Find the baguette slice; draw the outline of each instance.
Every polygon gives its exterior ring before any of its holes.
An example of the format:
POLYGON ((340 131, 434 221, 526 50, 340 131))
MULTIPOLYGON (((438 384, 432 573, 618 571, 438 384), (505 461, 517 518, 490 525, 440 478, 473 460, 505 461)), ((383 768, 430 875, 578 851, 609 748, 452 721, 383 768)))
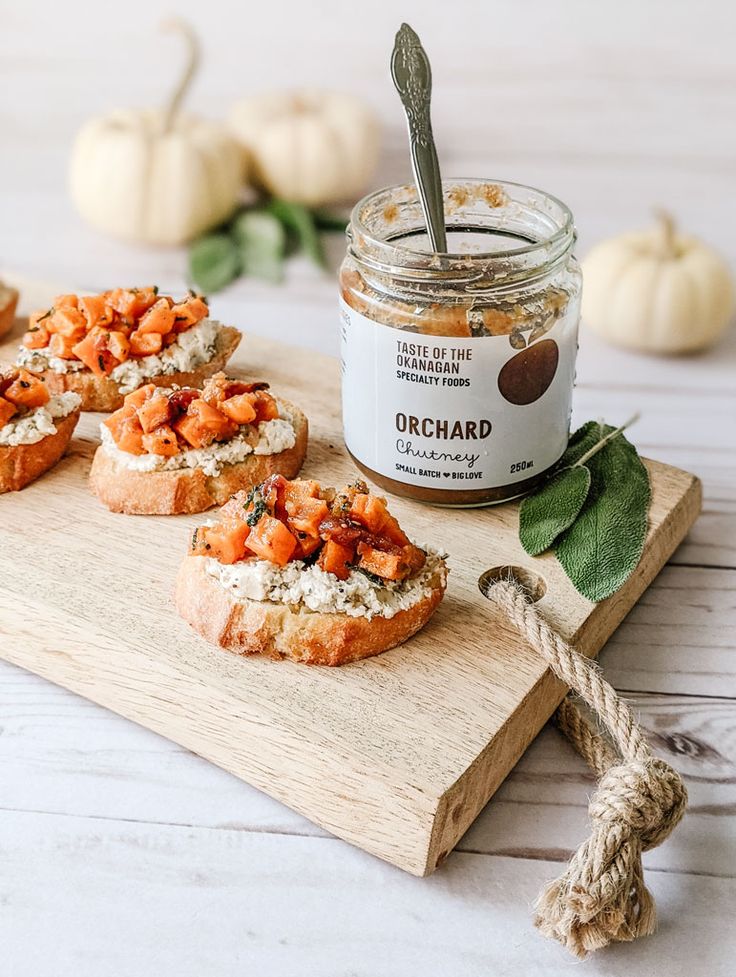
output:
MULTIPOLYGON (((109 377, 96 375, 86 368, 77 372, 63 373, 47 370, 36 374, 44 379, 51 394, 57 394, 67 391, 77 392, 82 398, 81 410, 86 411, 113 412, 123 405, 124 396, 120 391, 120 385, 109 377)), ((238 346, 242 337, 240 331, 234 327, 224 326, 218 333, 215 353, 212 359, 191 371, 155 376, 143 381, 160 386, 181 386, 200 387, 204 380, 223 368, 238 346)))
POLYGON ((17 289, 5 286, 0 282, 0 337, 7 335, 12 329, 14 324, 16 309, 19 297, 19 293, 17 289))
POLYGON ((8 445, 0 445, 0 493, 20 490, 54 466, 64 454, 80 416, 80 410, 78 409, 62 418, 54 419, 56 433, 48 435, 41 440, 32 444, 8 445))
POLYGON ((443 597, 445 586, 444 575, 439 567, 431 586, 431 593, 411 608, 401 611, 391 618, 354 617, 341 613, 324 613, 272 602, 250 600, 236 601, 205 569, 205 557, 186 556, 182 564, 176 580, 175 601, 180 615, 207 641, 239 655, 262 653, 276 659, 287 658, 305 664, 339 666, 379 654, 404 642, 424 626, 443 597))
POLYGON ((291 479, 299 472, 305 456, 308 438, 308 424, 306 416, 294 405, 279 397, 290 414, 295 429, 296 441, 293 447, 272 455, 250 455, 241 463, 224 465, 218 476, 207 475, 201 468, 146 472, 131 470, 121 466, 100 447, 96 450, 90 474, 90 485, 93 492, 111 511, 132 514, 169 515, 202 512, 216 505, 222 505, 237 491, 252 488, 270 475, 277 473, 291 479))

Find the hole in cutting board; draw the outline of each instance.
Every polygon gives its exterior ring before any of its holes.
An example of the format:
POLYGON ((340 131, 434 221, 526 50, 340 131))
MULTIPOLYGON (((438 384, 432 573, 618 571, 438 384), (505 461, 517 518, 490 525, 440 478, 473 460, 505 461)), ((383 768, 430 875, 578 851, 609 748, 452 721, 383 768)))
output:
POLYGON ((485 597, 489 597, 489 591, 495 582, 504 581, 518 584, 528 595, 532 602, 537 602, 545 596, 547 588, 544 578, 534 572, 518 566, 506 565, 490 568, 483 572, 478 580, 479 588, 485 597))

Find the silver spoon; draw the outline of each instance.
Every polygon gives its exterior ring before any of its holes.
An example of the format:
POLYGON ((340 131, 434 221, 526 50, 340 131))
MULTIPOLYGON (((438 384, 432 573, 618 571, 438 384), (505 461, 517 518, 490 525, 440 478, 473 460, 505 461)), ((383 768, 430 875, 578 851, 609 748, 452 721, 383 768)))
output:
POLYGON ((412 167, 432 249, 439 254, 447 252, 446 230, 441 179, 437 154, 432 132, 430 113, 431 87, 431 66, 417 34, 404 22, 397 33, 391 60, 391 74, 405 110, 409 131, 412 167))

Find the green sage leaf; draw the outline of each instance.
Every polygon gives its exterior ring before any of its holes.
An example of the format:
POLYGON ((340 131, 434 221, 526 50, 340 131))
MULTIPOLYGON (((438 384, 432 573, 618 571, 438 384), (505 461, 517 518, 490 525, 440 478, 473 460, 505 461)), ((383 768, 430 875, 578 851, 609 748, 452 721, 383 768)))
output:
POLYGON ((567 448, 559 462, 558 467, 570 467, 576 464, 601 438, 602 425, 594 421, 589 421, 576 430, 570 437, 567 448))
POLYGON ((301 205, 278 199, 272 199, 267 206, 271 214, 281 222, 287 232, 291 232, 296 236, 300 248, 321 268, 326 268, 326 260, 321 240, 313 217, 309 210, 301 205))
POLYGON ((283 280, 286 233, 280 221, 268 211, 260 210, 247 210, 240 214, 232 224, 231 233, 239 247, 243 273, 247 275, 275 283, 283 280))
POLYGON ((348 211, 339 212, 341 211, 325 207, 312 208, 312 214, 316 227, 320 230, 328 232, 339 232, 344 233, 351 217, 348 211))
POLYGON ((525 551, 532 556, 537 556, 549 548, 558 537, 574 523, 586 500, 591 484, 591 473, 585 465, 560 469, 536 492, 523 500, 520 507, 519 537, 525 551))
POLYGON ((240 254, 237 245, 225 232, 203 236, 192 243, 189 253, 189 271, 191 279, 205 294, 210 294, 221 290, 239 276, 241 269, 240 254))
MULTIPOLYGON (((591 483, 587 498, 579 515, 555 545, 555 552, 569 578, 579 592, 592 601, 601 601, 618 590, 638 565, 643 548, 647 530, 647 517, 651 494, 648 472, 633 445, 622 434, 615 437, 586 463, 591 475, 591 483)), ((571 458, 579 458, 601 438, 613 431, 613 427, 592 423, 579 430, 569 450, 571 458)))

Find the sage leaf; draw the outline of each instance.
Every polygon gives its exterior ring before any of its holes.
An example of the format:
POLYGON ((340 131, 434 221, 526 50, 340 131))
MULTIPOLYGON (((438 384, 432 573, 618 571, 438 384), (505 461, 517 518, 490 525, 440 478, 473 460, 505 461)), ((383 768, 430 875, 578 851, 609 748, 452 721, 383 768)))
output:
POLYGON ((194 242, 189 250, 189 271, 191 279, 205 294, 210 294, 221 290, 241 274, 241 262, 239 249, 230 236, 224 233, 205 235, 194 242))
POLYGON ((325 207, 317 207, 312 210, 312 214, 316 227, 320 230, 328 232, 345 232, 350 219, 349 211, 343 212, 325 207))
POLYGON ((602 425, 594 421, 589 421, 576 430, 569 438, 568 446, 558 464, 562 467, 570 467, 576 464, 601 438, 602 425))
POLYGON ((239 248, 243 274, 278 284, 283 279, 286 233, 280 221, 270 213, 264 210, 249 210, 240 214, 232 224, 231 233, 239 248))
POLYGON ((591 473, 585 465, 560 469, 536 492, 523 500, 520 507, 519 537, 525 551, 532 556, 537 556, 552 546, 553 542, 575 522, 586 500, 591 484, 591 473))
POLYGON ((286 230, 291 232, 295 235, 302 250, 321 268, 326 268, 326 258, 320 237, 313 217, 309 210, 301 205, 278 199, 272 199, 268 205, 268 209, 273 216, 279 220, 286 230))
MULTIPOLYGON (((591 483, 587 498, 579 515, 555 544, 555 552, 566 573, 577 590, 590 601, 601 601, 617 591, 629 577, 639 563, 647 533, 647 517, 651 493, 648 473, 635 448, 623 435, 618 434, 584 464, 590 471, 591 483)), ((592 423, 577 431, 568 450, 570 458, 579 459, 601 439, 616 430, 610 426, 592 423)))

